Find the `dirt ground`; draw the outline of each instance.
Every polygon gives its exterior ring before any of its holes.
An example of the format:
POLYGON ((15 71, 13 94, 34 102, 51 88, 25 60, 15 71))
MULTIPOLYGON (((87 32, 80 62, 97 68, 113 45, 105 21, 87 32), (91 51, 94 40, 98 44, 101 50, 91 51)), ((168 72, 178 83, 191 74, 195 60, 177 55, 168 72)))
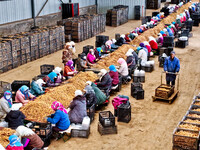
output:
MULTIPOLYGON (((151 73, 146 73, 146 81, 143 85, 145 92, 145 96, 144 100, 137 100, 131 97, 130 92, 130 85, 123 85, 122 90, 117 94, 129 95, 132 109, 132 116, 131 120, 128 124, 124 123, 116 122, 118 130, 118 134, 101 136, 97 131, 98 117, 98 111, 95 115, 95 119, 91 126, 91 133, 88 139, 76 138, 72 138, 65 143, 61 140, 57 141, 53 141, 49 147, 49 150, 63 150, 67 149, 74 150, 80 149, 85 150, 97 150, 106 149, 119 150, 123 149, 128 150, 172 150, 172 135, 173 131, 188 109, 192 101, 193 96, 198 94, 200 91, 200 51, 199 46, 200 34, 200 28, 196 27, 193 27, 193 37, 189 39, 189 45, 184 49, 175 48, 176 55, 180 60, 181 67, 180 74, 180 93, 177 99, 171 104, 164 102, 152 102, 151 96, 153 96, 155 92, 155 88, 160 85, 160 74, 162 70, 158 65, 158 61, 157 57, 154 58, 155 62, 155 70, 151 73)), ((21 80, 30 80, 35 76, 40 74, 40 65, 45 64, 53 64, 62 67, 61 58, 62 51, 58 51, 58 52, 29 63, 0 75, 0 80, 11 82, 16 79, 21 80)), ((140 25, 142 21, 134 21, 132 20, 121 26, 115 28, 106 26, 106 32, 102 33, 104 35, 108 35, 113 39, 116 33, 125 33, 140 25)), ((84 45, 94 45, 95 41, 95 37, 83 42, 76 44, 77 53, 81 52, 84 45)), ((103 110, 109 110, 113 113, 113 107, 111 103, 103 110)), ((148 9, 147 13, 152 12, 148 9)), ((110 98, 112 100, 114 96, 110 98)))

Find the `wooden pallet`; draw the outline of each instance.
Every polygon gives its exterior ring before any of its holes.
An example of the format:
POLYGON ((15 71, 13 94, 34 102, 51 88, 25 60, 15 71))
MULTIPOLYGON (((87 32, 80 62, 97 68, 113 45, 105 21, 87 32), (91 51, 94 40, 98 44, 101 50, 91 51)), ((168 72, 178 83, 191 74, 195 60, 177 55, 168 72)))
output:
POLYGON ((178 90, 174 90, 174 93, 167 99, 162 98, 160 97, 152 96, 153 102, 157 100, 166 101, 168 101, 170 105, 175 99, 176 99, 179 92, 178 90))

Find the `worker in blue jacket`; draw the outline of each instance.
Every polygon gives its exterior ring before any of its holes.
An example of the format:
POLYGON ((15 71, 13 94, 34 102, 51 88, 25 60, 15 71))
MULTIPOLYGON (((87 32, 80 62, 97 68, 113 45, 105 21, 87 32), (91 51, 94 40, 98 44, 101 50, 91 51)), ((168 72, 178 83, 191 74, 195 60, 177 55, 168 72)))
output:
POLYGON ((169 86, 171 81, 171 85, 173 86, 175 85, 176 75, 176 73, 177 75, 180 69, 180 63, 179 59, 175 56, 175 52, 173 51, 172 51, 169 57, 166 58, 164 64, 164 70, 166 73, 166 81, 169 86), (174 74, 169 74, 169 73, 173 73, 174 74))

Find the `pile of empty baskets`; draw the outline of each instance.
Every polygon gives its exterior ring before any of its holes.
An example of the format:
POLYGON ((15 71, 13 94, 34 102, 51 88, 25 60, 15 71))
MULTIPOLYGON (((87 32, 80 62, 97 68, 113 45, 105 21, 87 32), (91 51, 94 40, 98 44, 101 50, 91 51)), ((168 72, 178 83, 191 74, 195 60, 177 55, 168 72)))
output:
POLYGON ((56 26, 52 27, 46 27, 33 30, 29 32, 25 32, 5 37, 0 37, 0 73, 5 72, 12 69, 24 64, 42 57, 55 52, 58 50, 63 49, 64 43, 65 45, 64 31, 64 27, 62 26, 56 26))
POLYGON ((106 19, 106 25, 116 27, 125 23, 128 22, 128 18, 129 8, 128 6, 120 5, 113 7, 113 9, 107 10, 106 19))
POLYGON ((183 118, 181 122, 179 122, 177 128, 174 130, 173 135, 173 149, 175 150, 182 149, 186 150, 185 149, 195 150, 199 149, 199 140, 200 122, 200 94, 199 96, 195 96, 191 105, 185 116, 183 118))
POLYGON ((76 42, 80 42, 90 38, 99 34, 103 32, 105 32, 106 18, 107 17, 103 14, 97 14, 93 15, 83 15, 76 17, 65 19, 62 22, 62 23, 65 27, 65 35, 66 41, 70 41, 72 40, 76 42))

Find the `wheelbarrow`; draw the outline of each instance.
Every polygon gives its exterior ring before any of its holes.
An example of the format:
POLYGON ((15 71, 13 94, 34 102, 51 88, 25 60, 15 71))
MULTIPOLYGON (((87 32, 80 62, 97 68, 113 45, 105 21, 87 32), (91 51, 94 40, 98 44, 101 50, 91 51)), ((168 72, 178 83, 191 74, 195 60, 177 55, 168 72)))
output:
POLYGON ((163 74, 165 74, 167 73, 165 72, 161 72, 161 85, 157 88, 156 88, 155 92, 155 96, 152 96, 153 102, 157 100, 166 101, 168 101, 170 105, 177 97, 179 92, 179 74, 171 73, 173 72, 168 72, 167 74, 171 74, 177 75, 177 85, 175 85, 175 87, 167 85, 168 84, 163 84, 163 79, 162 81, 163 74), (170 90, 168 92, 164 91, 162 95, 162 92, 159 97, 158 95, 160 94, 157 94, 158 90, 158 88, 160 88, 161 87, 167 87, 165 88, 171 89, 171 93, 170 94, 170 90))

